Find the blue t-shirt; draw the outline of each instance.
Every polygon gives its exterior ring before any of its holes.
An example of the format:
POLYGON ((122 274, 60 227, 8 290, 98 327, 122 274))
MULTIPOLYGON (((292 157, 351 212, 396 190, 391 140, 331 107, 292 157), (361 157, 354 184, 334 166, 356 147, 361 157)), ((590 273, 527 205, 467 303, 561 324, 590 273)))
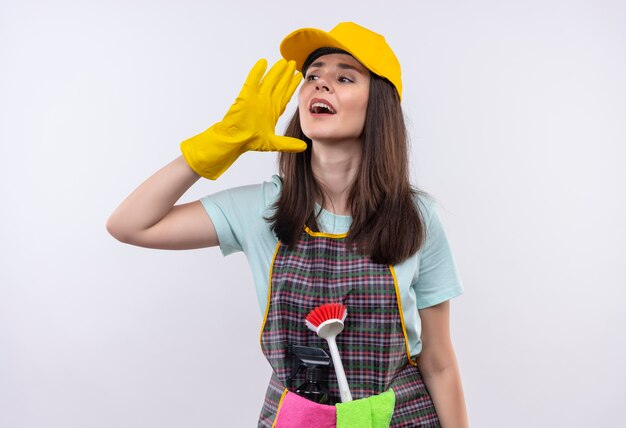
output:
MULTIPOLYGON (((213 223, 217 233, 221 251, 225 256, 242 250, 245 254, 251 268, 261 314, 265 314, 271 261, 278 241, 265 218, 269 217, 273 212, 272 206, 279 196, 281 189, 281 182, 278 176, 274 175, 271 180, 260 184, 237 187, 212 194, 201 199, 203 205, 213 223)), ((435 201, 427 197, 421 197, 415 201, 423 216, 426 226, 426 241, 419 251, 404 261, 394 266, 396 274, 411 356, 417 356, 421 351, 422 346, 420 338, 421 326, 418 310, 444 302, 463 293, 463 289, 445 232, 437 214, 435 201)), ((332 234, 342 234, 348 231, 352 220, 350 216, 336 215, 318 207, 322 211, 317 221, 320 231, 332 234)))

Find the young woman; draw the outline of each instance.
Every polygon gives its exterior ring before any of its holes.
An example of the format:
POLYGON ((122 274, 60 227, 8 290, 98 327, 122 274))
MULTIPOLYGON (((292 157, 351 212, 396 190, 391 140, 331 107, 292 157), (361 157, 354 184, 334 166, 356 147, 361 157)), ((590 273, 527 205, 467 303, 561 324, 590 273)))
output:
POLYGON ((467 419, 459 372, 449 333, 449 300, 463 292, 434 200, 411 187, 408 176, 408 148, 401 106, 402 85, 399 61, 382 36, 353 23, 341 23, 329 32, 307 28, 294 31, 281 44, 282 57, 265 75, 266 61, 261 59, 252 69, 238 98, 221 121, 181 144, 182 155, 148 179, 123 201, 107 222, 108 231, 120 241, 149 248, 188 249, 219 245, 224 255, 244 250, 251 267, 262 312, 261 346, 273 370, 258 426, 316 427, 320 426, 467 427, 467 419), (288 350, 294 345, 328 348, 326 342, 307 329, 303 320, 311 310, 324 303, 342 303, 348 310, 343 332, 337 336, 337 344, 354 401, 341 404, 336 377, 328 376, 330 403, 326 405, 310 402, 292 394, 302 377, 288 378, 293 370, 288 350), (248 150, 280 151, 280 175, 260 184, 222 191, 188 204, 174 204, 201 176, 216 180, 241 154, 248 150), (273 133, 276 123, 301 80, 297 108, 284 137, 273 133))

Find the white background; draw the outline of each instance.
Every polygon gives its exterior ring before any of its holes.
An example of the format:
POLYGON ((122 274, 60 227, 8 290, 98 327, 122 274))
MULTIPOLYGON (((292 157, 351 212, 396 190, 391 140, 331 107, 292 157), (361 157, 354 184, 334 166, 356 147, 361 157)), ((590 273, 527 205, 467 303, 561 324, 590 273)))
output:
MULTIPOLYGON (((242 1, 0 1, 0 426, 9 428, 138 427, 255 427, 270 371, 257 343, 261 318, 244 257, 240 254, 223 258, 217 248, 177 252, 136 248, 119 243, 105 232, 106 218, 135 186, 179 154, 179 143, 220 119, 238 92, 250 67, 260 57, 277 60, 280 40, 291 31, 304 25, 329 30, 338 22, 352 20, 385 35, 403 64, 404 106, 411 132, 413 182, 437 198, 466 292, 452 303, 452 329, 472 427, 563 427, 618 426, 623 423, 626 376, 625 314, 626 196, 626 3, 620 0, 438 1, 352 1, 332 2, 242 1)), ((182 199, 190 201, 217 190, 268 179, 276 168, 273 154, 246 154, 216 182, 201 180, 182 199)))

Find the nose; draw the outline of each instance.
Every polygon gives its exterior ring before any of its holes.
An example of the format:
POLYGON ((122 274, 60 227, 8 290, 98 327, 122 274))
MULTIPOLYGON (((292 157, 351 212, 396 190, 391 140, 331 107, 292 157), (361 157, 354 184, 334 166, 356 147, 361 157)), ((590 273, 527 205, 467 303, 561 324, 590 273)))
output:
POLYGON ((330 92, 331 90, 330 86, 323 77, 318 77, 318 79, 316 81, 316 90, 319 91, 325 91, 330 92))
POLYGON ((318 91, 322 91, 324 90, 328 92, 330 92, 330 88, 324 84, 318 84, 317 83, 316 88, 318 91))

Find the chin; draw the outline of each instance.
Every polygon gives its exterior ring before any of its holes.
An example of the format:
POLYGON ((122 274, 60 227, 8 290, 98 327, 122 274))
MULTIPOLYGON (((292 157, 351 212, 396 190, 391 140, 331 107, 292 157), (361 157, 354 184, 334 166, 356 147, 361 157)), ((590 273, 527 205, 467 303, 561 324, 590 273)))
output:
POLYGON ((314 126, 309 127, 302 127, 303 134, 312 141, 323 143, 330 143, 341 142, 341 141, 358 139, 360 137, 355 133, 346 133, 345 130, 340 130, 328 127, 314 126))
POLYGON ((317 136, 309 137, 311 141, 317 144, 324 145, 338 145, 344 142, 353 142, 360 139, 354 136, 339 136, 335 135, 329 136, 321 136, 317 136))
POLYGON ((325 142, 332 142, 343 139, 346 137, 341 135, 336 132, 329 131, 313 130, 303 130, 303 133, 312 141, 320 142, 324 143, 325 142))

